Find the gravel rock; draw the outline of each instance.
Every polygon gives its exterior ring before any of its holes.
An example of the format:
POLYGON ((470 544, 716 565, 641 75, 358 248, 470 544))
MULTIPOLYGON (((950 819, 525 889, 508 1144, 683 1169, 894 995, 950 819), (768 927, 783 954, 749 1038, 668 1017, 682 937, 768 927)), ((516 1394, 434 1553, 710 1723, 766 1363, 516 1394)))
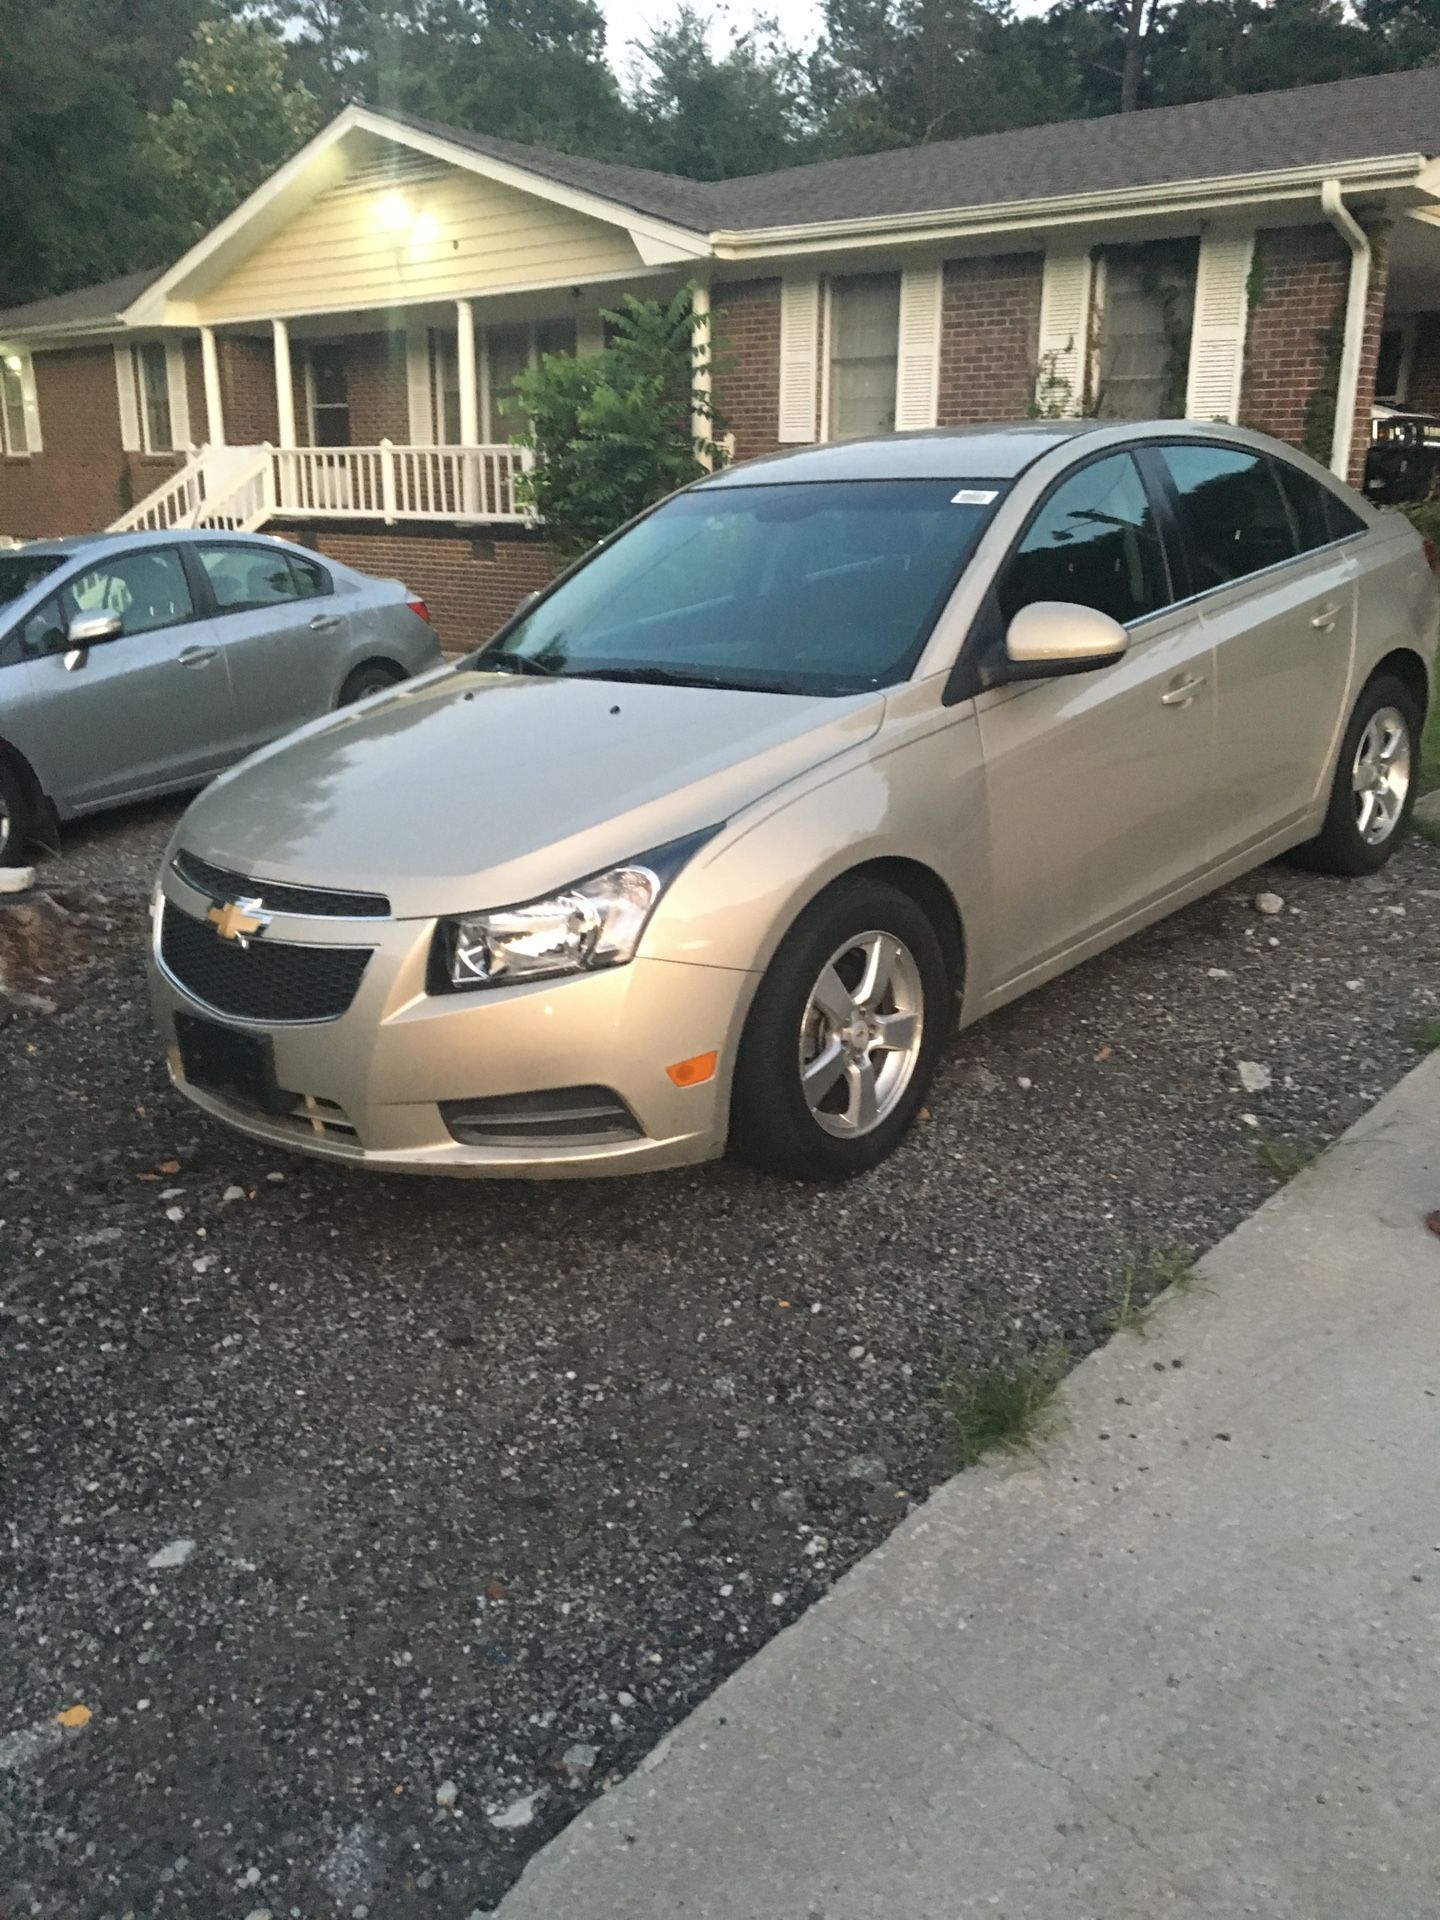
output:
POLYGON ((1264 1064, 1247 1060, 1242 1060, 1237 1063, 1237 1075, 1241 1088, 1248 1093, 1258 1093, 1266 1090, 1271 1086, 1273 1078, 1272 1070, 1264 1064))
POLYGON ((1255 896, 1254 905, 1259 912, 1268 916, 1280 915, 1284 911, 1285 903, 1283 896, 1271 891, 1262 891, 1255 896))
POLYGON ((588 1743, 578 1742, 567 1748, 561 1759, 562 1768, 571 1781, 579 1785, 587 1784, 596 1765, 597 1749, 588 1743))
MULTIPOLYGON (((1318 1144, 1335 1136, 1413 1063, 1412 1029, 1440 1015, 1440 848, 1407 840, 1378 891, 1288 869, 1203 902, 971 1029, 947 1047, 924 1125, 884 1169, 839 1189, 786 1186, 724 1164, 634 1181, 512 1186, 375 1178, 277 1153, 212 1124, 172 1093, 144 999, 142 964, 147 889, 176 812, 132 819, 134 879, 78 993, 54 989, 59 1011, 0 1025, 5 1134, 0 1212, 6 1610, 0 1733, 46 1727, 37 1757, 0 1775, 0 1912, 93 1920, 215 1920, 264 1902, 274 1913, 444 1920, 490 1910, 533 1852, 612 1776, 635 1769, 683 1714, 872 1547, 950 1466, 941 1390, 950 1372, 1058 1339, 1078 1357, 1111 1319, 1123 1266, 1147 1249, 1209 1246, 1271 1191, 1239 1098, 1273 1137, 1318 1144), (1272 950, 1252 898, 1268 880, 1299 909, 1272 950), (563 1786, 556 1755, 583 1743, 604 1752, 587 1784, 563 1786), (155 1173, 181 1165, 189 1217, 168 1223, 155 1173), (174 1535, 202 1543, 181 1573, 145 1564, 174 1535), (1240 1058, 1274 1065, 1269 1089, 1236 1097, 1240 1058), (51 1717, 77 1697, 96 1707, 93 1727, 64 1733, 51 1717), (437 1817, 436 1782, 464 1783, 452 1817, 437 1817), (253 1863, 264 1876, 248 1901, 235 1883, 253 1863), (846 1470, 869 1456, 885 1466, 874 1482, 846 1470), (774 1497, 803 1494, 804 1522, 774 1497), (231 1184, 255 1200, 217 1206, 231 1184)), ((109 820, 67 832, 65 863, 45 862, 42 884, 61 888, 73 857, 89 889, 124 868, 126 831, 109 820)))

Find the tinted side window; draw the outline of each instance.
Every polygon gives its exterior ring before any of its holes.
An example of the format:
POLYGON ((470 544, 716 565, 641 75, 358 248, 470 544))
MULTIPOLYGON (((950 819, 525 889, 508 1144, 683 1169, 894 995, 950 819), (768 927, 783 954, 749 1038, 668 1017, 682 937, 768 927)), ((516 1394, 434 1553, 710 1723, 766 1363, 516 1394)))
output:
POLYGON ((298 597, 287 554, 283 550, 225 544, 198 547, 197 554, 209 580, 219 612, 236 612, 287 603, 298 597))
POLYGON ((1275 469, 1295 519, 1301 552, 1307 552, 1326 544, 1335 537, 1331 532, 1326 506, 1329 490, 1309 476, 1281 462, 1275 462, 1275 469))
POLYGON ((1163 607, 1171 599, 1162 541, 1139 473, 1130 454, 1119 454, 1093 462, 1060 484, 1042 507, 1003 572, 998 589, 1002 620, 1007 624, 1020 609, 1039 600, 1070 602, 1096 608, 1125 624, 1163 607))
POLYGON ((288 557, 290 570, 294 580, 296 598, 321 597, 333 593, 333 580, 326 570, 314 562, 291 553, 288 557))
POLYGON ((1195 444, 1166 446, 1161 450, 1176 487, 1194 561, 1196 590, 1203 591, 1246 576, 1294 556, 1297 550, 1289 515, 1270 462, 1261 456, 1232 447, 1195 444))
POLYGON ((193 618, 194 609, 189 584, 179 555, 175 550, 146 548, 111 558, 67 583, 60 596, 67 620, 77 613, 114 612, 121 614, 123 634, 130 637, 193 618))
POLYGON ((1327 488, 1323 490, 1325 511, 1331 539, 1340 539, 1366 530, 1366 521, 1335 493, 1327 488))

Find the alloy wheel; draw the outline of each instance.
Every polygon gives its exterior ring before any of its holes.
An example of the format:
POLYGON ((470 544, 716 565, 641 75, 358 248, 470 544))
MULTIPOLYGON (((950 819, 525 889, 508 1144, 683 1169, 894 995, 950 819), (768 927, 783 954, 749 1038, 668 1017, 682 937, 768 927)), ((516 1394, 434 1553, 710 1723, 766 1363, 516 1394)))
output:
POLYGON ((1392 705, 1378 709, 1367 722, 1357 747, 1352 772, 1357 828, 1362 840, 1371 847, 1384 843, 1396 829, 1404 809, 1411 782, 1411 753, 1410 728, 1404 715, 1392 705))
POLYGON ((802 1088, 812 1116, 823 1130, 838 1138, 857 1139, 873 1131, 896 1108, 913 1076, 921 1053, 924 1015, 924 990, 919 966, 909 948, 893 934, 873 929, 851 937, 830 956, 810 992, 800 1026, 799 1065, 802 1088))

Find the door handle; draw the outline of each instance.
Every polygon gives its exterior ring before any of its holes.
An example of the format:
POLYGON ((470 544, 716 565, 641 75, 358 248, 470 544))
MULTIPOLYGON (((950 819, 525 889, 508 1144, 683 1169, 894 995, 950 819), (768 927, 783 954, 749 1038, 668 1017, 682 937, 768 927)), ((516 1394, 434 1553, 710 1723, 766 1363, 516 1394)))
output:
POLYGON ((1205 676, 1197 676, 1172 686, 1161 697, 1161 704, 1168 707, 1182 707, 1190 704, 1195 694, 1205 683, 1205 676))
POLYGON ((309 630, 316 632, 325 632, 332 631, 340 625, 338 616, 326 615, 321 614, 314 617, 308 622, 309 630))
POLYGON ((196 667, 206 664, 215 658, 218 650, 214 647, 192 646, 185 649, 177 656, 179 664, 186 667, 196 667))
POLYGON ((1340 605, 1332 604, 1321 608, 1312 618, 1310 624, 1317 631, 1332 631, 1341 611, 1340 605))

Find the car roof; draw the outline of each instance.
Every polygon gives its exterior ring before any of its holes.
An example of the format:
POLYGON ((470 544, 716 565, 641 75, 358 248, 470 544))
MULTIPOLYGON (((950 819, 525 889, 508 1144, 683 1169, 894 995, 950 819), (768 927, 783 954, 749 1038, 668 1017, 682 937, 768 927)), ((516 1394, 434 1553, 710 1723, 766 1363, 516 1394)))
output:
POLYGON ((1179 419, 1135 421, 1093 418, 1072 420, 1035 420, 1003 425, 911 431, 797 448, 731 467, 695 483, 695 490, 818 481, 913 480, 1015 480, 1043 457, 1070 446, 1088 453, 1151 439, 1211 439, 1276 455, 1318 473, 1319 469, 1298 449, 1252 430, 1222 422, 1179 419))
POLYGON ((178 541, 198 540, 250 544, 265 544, 289 548, 292 544, 261 533, 237 533, 230 530, 203 528, 174 528, 158 531, 135 530, 86 533, 32 541, 10 551, 31 556, 49 554, 64 557, 87 555, 98 557, 120 550, 131 551, 138 547, 174 545, 178 541))

